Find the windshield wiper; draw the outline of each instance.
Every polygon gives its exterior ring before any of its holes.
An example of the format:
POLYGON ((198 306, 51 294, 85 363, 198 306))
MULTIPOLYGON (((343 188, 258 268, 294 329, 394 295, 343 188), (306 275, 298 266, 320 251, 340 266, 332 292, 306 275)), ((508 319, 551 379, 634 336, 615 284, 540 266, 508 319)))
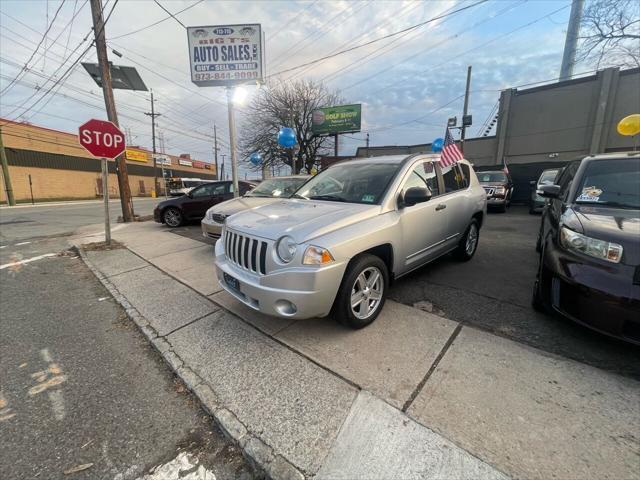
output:
POLYGON ((308 198, 296 193, 294 194, 290 197, 288 198, 296 198, 301 199, 308 200, 308 198))
POLYGON ((333 195, 318 195, 314 196, 310 196, 309 199, 314 200, 324 200, 331 201, 346 202, 347 200, 341 197, 333 195))
POLYGON ((260 194, 253 193, 245 195, 247 197, 271 197, 271 195, 260 194))

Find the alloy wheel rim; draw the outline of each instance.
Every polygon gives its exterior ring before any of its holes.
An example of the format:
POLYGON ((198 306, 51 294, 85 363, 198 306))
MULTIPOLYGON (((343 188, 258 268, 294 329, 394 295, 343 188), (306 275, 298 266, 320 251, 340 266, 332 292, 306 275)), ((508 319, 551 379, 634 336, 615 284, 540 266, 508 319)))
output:
POLYGON ((165 214, 165 222, 170 226, 177 226, 179 222, 179 214, 173 210, 171 209, 172 210, 168 210, 165 214))
POLYGON ((466 242, 466 253, 470 255, 474 252, 477 244, 478 236, 477 228, 474 223, 470 227, 466 242))
POLYGON ((356 279, 352 287, 350 304, 353 315, 359 319, 366 319, 373 315, 379 307, 382 299, 384 287, 382 272, 376 267, 368 267, 361 272, 356 279))

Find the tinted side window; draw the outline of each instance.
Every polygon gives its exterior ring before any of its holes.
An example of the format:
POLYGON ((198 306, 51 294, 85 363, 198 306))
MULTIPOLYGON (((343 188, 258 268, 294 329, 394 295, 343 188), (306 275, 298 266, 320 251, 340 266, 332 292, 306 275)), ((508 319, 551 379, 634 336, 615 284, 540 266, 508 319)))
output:
POLYGON ((404 191, 408 190, 409 188, 416 187, 424 188, 425 186, 429 188, 433 196, 439 195, 437 178, 435 168, 431 162, 424 162, 417 165, 412 171, 404 186, 404 191))
POLYGON ((470 176, 471 174, 469 165, 462 163, 458 164, 463 176, 462 183, 463 181, 463 188, 467 188, 470 184, 470 176))
POLYGON ((453 165, 454 166, 445 167, 441 168, 444 183, 445 191, 444 193, 449 193, 466 187, 463 176, 457 166, 453 165))
POLYGON ((210 196, 212 190, 210 185, 205 185, 194 188, 191 192, 191 196, 194 198, 198 198, 210 196))
POLYGON ((557 181, 559 186, 561 187, 560 194, 560 198, 566 200, 573 180, 580 164, 580 161, 569 164, 566 168, 565 168, 557 181))

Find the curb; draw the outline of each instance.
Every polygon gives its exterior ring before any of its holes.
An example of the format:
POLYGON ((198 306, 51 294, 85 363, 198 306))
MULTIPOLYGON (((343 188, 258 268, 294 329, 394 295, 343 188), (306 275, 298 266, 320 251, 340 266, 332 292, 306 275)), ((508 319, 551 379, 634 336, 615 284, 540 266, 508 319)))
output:
POLYGON ((214 418, 217 425, 232 442, 239 446, 244 455, 259 472, 263 472, 270 478, 277 480, 303 480, 307 478, 302 472, 246 428, 236 415, 222 404, 213 390, 172 350, 171 344, 154 329, 145 317, 141 315, 105 276, 88 259, 84 250, 81 246, 76 246, 79 256, 96 277, 122 307, 127 315, 137 326, 174 372, 185 384, 190 391, 197 397, 205 411, 214 418))

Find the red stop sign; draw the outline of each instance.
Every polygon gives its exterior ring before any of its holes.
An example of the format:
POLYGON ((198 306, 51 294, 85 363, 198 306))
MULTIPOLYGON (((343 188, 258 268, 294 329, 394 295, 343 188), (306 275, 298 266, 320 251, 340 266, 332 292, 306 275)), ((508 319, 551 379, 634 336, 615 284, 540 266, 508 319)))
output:
POLYGON ((121 130, 112 122, 93 119, 80 126, 79 131, 79 141, 82 146, 93 155, 97 157, 115 158, 125 151, 125 136, 121 130))

